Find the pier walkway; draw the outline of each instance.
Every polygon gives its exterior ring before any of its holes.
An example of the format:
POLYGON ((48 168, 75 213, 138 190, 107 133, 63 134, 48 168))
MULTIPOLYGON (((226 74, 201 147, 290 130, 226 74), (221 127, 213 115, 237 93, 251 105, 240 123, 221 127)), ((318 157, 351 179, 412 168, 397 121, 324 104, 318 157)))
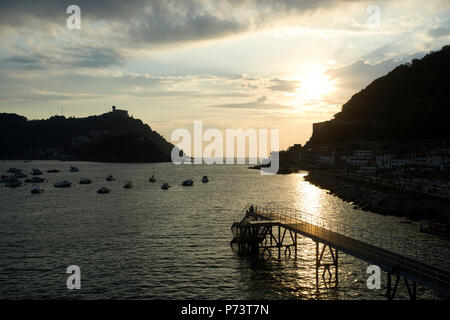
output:
MULTIPOLYGON (((242 219, 233 223, 232 228, 234 236, 232 244, 237 243, 241 252, 251 252, 260 254, 271 253, 270 249, 278 248, 278 259, 281 253, 281 248, 285 248, 285 252, 291 253, 291 247, 297 256, 297 235, 307 237, 316 242, 316 281, 318 286, 319 278, 319 269, 323 266, 323 278, 327 271, 331 279, 333 277, 330 269, 334 268, 334 281, 338 284, 338 252, 342 252, 377 266, 388 273, 387 298, 393 300, 400 278, 404 279, 410 298, 416 299, 416 283, 429 287, 444 296, 450 297, 450 270, 443 264, 437 265, 391 251, 380 246, 356 238, 358 234, 352 227, 308 214, 295 209, 273 203, 262 207, 251 205, 245 208, 241 214, 242 219), (327 246, 331 254, 332 263, 321 263, 327 246), (392 276, 397 277, 392 285, 392 276), (274 228, 278 228, 278 232, 274 232, 274 228), (323 244, 321 251, 319 244, 323 244)), ((445 252, 443 257, 449 262, 449 253, 445 252)))

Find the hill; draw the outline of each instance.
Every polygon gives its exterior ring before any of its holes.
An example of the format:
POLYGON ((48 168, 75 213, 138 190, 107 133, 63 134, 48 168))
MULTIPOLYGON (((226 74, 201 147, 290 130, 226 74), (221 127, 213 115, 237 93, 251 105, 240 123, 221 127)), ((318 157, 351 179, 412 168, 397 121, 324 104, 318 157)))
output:
POLYGON ((123 110, 117 110, 113 106, 113 111, 97 116, 92 116, 84 118, 66 118, 62 116, 54 116, 45 120, 28 120, 24 117, 16 114, 0 113, 0 159, 52 159, 121 162, 163 162, 170 161, 170 156, 173 146, 160 135, 140 120, 129 117, 127 112, 123 110))
POLYGON ((450 46, 445 46, 439 51, 430 53, 421 59, 413 59, 411 63, 400 65, 386 75, 377 79, 364 89, 352 96, 350 100, 343 105, 341 112, 335 114, 333 120, 314 124, 313 133, 307 145, 352 141, 390 141, 436 139, 450 139, 450 131, 447 126, 450 113, 450 46))

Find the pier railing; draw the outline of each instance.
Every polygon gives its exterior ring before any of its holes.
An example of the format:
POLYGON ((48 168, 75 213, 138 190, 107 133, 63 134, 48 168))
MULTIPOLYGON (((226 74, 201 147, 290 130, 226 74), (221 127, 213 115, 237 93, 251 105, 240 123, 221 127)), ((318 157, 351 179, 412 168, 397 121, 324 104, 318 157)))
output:
POLYGON ((361 241, 367 245, 376 246, 384 249, 434 266, 443 270, 450 270, 450 254, 449 250, 445 248, 441 249, 432 248, 418 241, 399 236, 392 237, 388 234, 383 234, 374 229, 367 229, 349 225, 345 223, 313 214, 294 208, 272 202, 262 206, 248 204, 240 213, 238 216, 234 217, 234 222, 240 222, 252 205, 257 214, 287 226, 294 225, 304 222, 303 228, 312 235, 319 237, 346 237, 361 241))

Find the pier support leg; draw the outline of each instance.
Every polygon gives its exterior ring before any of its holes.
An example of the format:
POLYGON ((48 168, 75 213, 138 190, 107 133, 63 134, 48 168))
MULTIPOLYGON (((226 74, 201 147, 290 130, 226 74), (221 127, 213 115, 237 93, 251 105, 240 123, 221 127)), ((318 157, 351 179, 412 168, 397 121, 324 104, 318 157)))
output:
POLYGON ((337 286, 339 282, 338 273, 338 251, 336 248, 335 257, 335 274, 336 286, 337 286))
POLYGON ((319 263, 320 265, 319 258, 319 244, 320 243, 316 242, 316 287, 318 290, 319 284, 319 263))
POLYGON ((281 258, 281 228, 282 227, 278 226, 278 245, 277 243, 278 249, 278 259, 280 262, 281 258))
POLYGON ((410 288, 408 280, 405 278, 404 277, 405 284, 407 288, 410 299, 411 300, 416 300, 416 282, 414 281, 412 281, 412 288, 410 288))
POLYGON ((323 272, 322 277, 324 281, 326 286, 329 287, 329 283, 330 284, 334 282, 334 287, 337 287, 338 283, 338 250, 331 247, 325 244, 323 245, 322 249, 319 255, 319 244, 320 243, 316 242, 316 286, 318 287, 319 280, 318 277, 319 269, 323 266, 323 272), (331 256, 326 259, 324 256, 327 246, 331 256), (331 267, 335 267, 334 274, 335 279, 333 279, 333 274, 331 271, 331 267), (328 262, 323 262, 323 260, 328 260, 328 262), (326 274, 328 274, 328 279, 326 279, 326 274), (333 259, 330 263, 329 258, 333 259))
POLYGON ((272 225, 270 228, 270 245, 272 248, 273 242, 272 243, 273 239, 272 241, 273 238, 273 234, 272 225))
POLYGON ((389 271, 387 274, 387 296, 388 300, 392 300, 391 287, 391 274, 389 271))
MULTIPOLYGON (((395 296, 396 291, 398 287, 399 281, 401 276, 397 273, 396 276, 396 278, 394 286, 392 288, 392 282, 391 277, 392 279, 392 273, 390 272, 387 272, 388 276, 387 295, 387 299, 389 300, 393 300, 395 296)), ((408 292, 409 290, 408 284, 407 283, 408 292)), ((406 279, 405 280, 406 282, 406 279)))
POLYGON ((297 233, 295 233, 295 238, 294 242, 295 250, 295 260, 297 260, 297 233))

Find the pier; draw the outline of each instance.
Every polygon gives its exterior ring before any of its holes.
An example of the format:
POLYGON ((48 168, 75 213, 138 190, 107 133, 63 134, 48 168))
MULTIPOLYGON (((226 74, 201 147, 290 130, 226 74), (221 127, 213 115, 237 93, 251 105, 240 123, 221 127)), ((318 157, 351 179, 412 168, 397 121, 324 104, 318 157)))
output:
POLYGON ((236 218, 231 227, 233 235, 231 245, 237 245, 239 253, 257 255, 263 258, 272 256, 272 250, 280 260, 283 253, 297 257, 298 245, 298 236, 306 237, 314 241, 316 246, 316 286, 319 287, 319 274, 322 273, 322 279, 337 286, 339 282, 338 268, 340 252, 347 254, 374 265, 387 273, 387 288, 386 297, 390 300, 394 299, 399 282, 402 278, 405 283, 410 299, 416 300, 417 284, 425 286, 448 298, 450 294, 450 270, 448 266, 450 261, 448 252, 441 252, 442 262, 434 263, 417 258, 409 255, 401 254, 372 243, 373 231, 356 230, 350 226, 274 203, 270 203, 261 207, 253 204, 246 206, 236 218), (330 251, 329 257, 325 262, 324 253, 330 251))

